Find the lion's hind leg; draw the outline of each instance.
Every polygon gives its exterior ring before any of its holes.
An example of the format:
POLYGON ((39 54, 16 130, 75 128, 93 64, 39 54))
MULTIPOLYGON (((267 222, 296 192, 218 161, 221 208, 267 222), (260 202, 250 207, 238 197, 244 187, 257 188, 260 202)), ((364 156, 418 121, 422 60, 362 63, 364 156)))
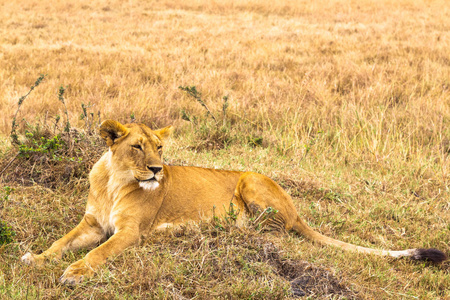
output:
POLYGON ((239 179, 236 189, 235 196, 240 199, 245 203, 248 212, 253 219, 255 223, 271 230, 283 231, 287 231, 291 230, 297 217, 297 212, 289 195, 276 183, 271 179, 263 175, 251 172, 246 172, 239 179))
POLYGON ((332 245, 347 251, 365 253, 369 253, 382 256, 401 257, 406 256, 416 260, 428 260, 437 263, 439 263, 447 259, 446 254, 436 249, 410 249, 398 251, 372 249, 355 245, 334 239, 323 235, 312 228, 303 220, 298 215, 290 197, 281 187, 268 177, 255 173, 247 172, 242 175, 239 180, 236 189, 235 196, 244 202, 249 213, 261 224, 268 225, 269 229, 283 229, 287 231, 292 229, 296 232, 306 237, 312 241, 327 245, 332 245))

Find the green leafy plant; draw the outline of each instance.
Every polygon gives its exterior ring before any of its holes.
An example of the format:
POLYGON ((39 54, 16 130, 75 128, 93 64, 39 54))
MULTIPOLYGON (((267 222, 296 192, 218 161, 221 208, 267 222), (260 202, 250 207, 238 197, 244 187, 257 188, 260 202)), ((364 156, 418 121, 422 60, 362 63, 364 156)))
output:
POLYGON ((10 186, 7 186, 3 187, 3 194, 0 198, 1 199, 5 201, 9 199, 9 197, 14 190, 15 189, 10 187, 10 186))
POLYGON ((229 209, 226 211, 225 220, 229 225, 235 225, 238 217, 240 213, 240 209, 231 201, 230 202, 229 209))
POLYGON ((0 221, 0 245, 8 244, 12 242, 14 239, 14 237, 16 234, 12 229, 10 226, 8 226, 6 222, 2 221, 0 221))
POLYGON ((238 217, 240 213, 240 210, 231 200, 230 203, 228 210, 225 210, 225 214, 224 215, 220 217, 216 215, 216 208, 217 207, 213 206, 213 219, 214 227, 222 231, 227 230, 229 230, 231 226, 235 225, 238 217))
POLYGON ((212 223, 213 223, 215 228, 220 230, 224 230, 226 228, 222 225, 221 220, 221 218, 220 217, 216 215, 216 207, 214 204, 213 209, 213 214, 212 223))
POLYGON ((48 138, 44 136, 40 136, 31 132, 26 132, 25 137, 26 137, 24 142, 19 144, 19 156, 23 157, 28 158, 35 154, 40 154, 44 155, 49 154, 51 158, 57 158, 57 153, 63 146, 65 142, 61 138, 59 134, 52 137, 48 138))

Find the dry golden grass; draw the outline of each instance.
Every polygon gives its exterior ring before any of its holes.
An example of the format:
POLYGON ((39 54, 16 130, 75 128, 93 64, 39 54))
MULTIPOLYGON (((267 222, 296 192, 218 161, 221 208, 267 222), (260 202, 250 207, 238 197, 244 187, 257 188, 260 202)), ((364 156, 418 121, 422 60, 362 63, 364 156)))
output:
MULTIPOLYGON (((19 97, 25 94, 41 73, 48 75, 25 101, 19 113, 20 132, 26 128, 23 117, 31 124, 51 122, 57 114, 64 120, 64 108, 57 98, 58 88, 63 84, 71 125, 87 131, 85 120, 80 120, 81 104, 93 106, 87 110, 102 119, 111 118, 126 122, 133 118, 153 126, 176 125, 177 131, 165 154, 170 163, 255 171, 266 174, 284 185, 292 195, 300 213, 318 230, 333 237, 369 247, 398 249, 420 247, 436 247, 450 254, 449 154, 450 150, 450 9, 445 1, 275 1, 126 1, 77 1, 77 3, 3 0, 0 4, 0 131, 0 172, 15 152, 6 141, 19 97), (202 98, 221 122, 222 96, 229 95, 229 104, 223 128, 204 115, 206 110, 177 87, 194 85, 202 92, 202 98), (196 125, 182 119, 182 109, 199 120, 196 125)), ((0 196, 0 218, 7 221, 17 233, 16 241, 0 249, 0 295, 12 298, 23 298, 29 290, 18 281, 30 283, 30 296, 41 288, 50 298, 93 295, 106 286, 118 295, 131 298, 141 295, 120 287, 138 279, 139 267, 135 257, 149 257, 141 249, 132 249, 114 265, 118 275, 105 284, 94 281, 71 293, 69 289, 58 286, 55 280, 62 270, 60 266, 37 271, 20 266, 16 259, 30 247, 39 252, 76 224, 83 211, 87 187, 85 179, 77 181, 75 191, 68 192, 64 186, 47 191, 40 182, 31 188, 24 187, 27 180, 10 182, 22 165, 32 167, 29 161, 18 160, 2 176, 1 187, 12 186, 17 189, 9 196, 0 196), (46 277, 41 287, 39 277, 46 277)), ((304 260, 332 270, 345 286, 354 289, 360 298, 449 299, 450 285, 449 262, 436 266, 344 253, 333 248, 316 246, 297 237, 278 239, 277 248, 285 250, 283 259, 304 260)), ((256 280, 246 285, 263 289, 267 296, 285 297, 284 291, 269 288, 270 279, 290 285, 259 265, 256 280)), ((172 280, 166 276, 160 286, 156 274, 152 280, 153 297, 176 297, 180 291, 171 290, 172 280)), ((224 287, 223 297, 252 296, 237 287, 224 287)), ((248 270, 238 268, 233 276, 244 279, 248 270)), ((190 287, 204 298, 204 289, 193 283, 190 287)), ((174 260, 167 264, 168 274, 175 272, 170 267, 181 263, 174 260)), ((325 292, 311 297, 333 297, 325 292)), ((185 282, 177 286, 188 290, 189 284, 185 282)), ((181 292, 182 296, 191 297, 195 294, 181 292)), ((205 285, 218 292, 210 282, 205 285)), ((157 255, 169 255, 161 250, 157 255)))

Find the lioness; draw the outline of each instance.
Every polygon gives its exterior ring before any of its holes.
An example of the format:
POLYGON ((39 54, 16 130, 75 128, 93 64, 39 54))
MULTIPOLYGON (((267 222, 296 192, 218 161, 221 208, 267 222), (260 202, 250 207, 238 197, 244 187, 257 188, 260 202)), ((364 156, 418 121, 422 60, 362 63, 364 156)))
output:
POLYGON ((85 214, 79 225, 62 238, 52 244, 50 248, 39 255, 27 253, 22 257, 22 261, 28 264, 41 264, 52 258, 60 259, 65 251, 93 246, 102 241, 102 244, 88 253, 84 258, 70 265, 60 278, 61 283, 75 284, 93 275, 95 271, 109 257, 120 253, 126 248, 139 242, 140 238, 155 230, 191 221, 197 221, 213 217, 213 207, 216 215, 225 214, 232 201, 236 209, 246 213, 237 215, 240 221, 244 215, 254 215, 271 208, 278 213, 266 225, 295 231, 316 242, 336 246, 346 250, 395 257, 407 256, 421 260, 426 259, 436 262, 440 262, 446 259, 445 253, 434 249, 412 249, 400 251, 376 250, 353 245, 324 236, 311 228, 298 215, 291 198, 279 185, 266 176, 250 172, 225 171, 195 167, 169 166, 162 163, 163 142, 171 134, 172 126, 154 131, 142 124, 133 124, 123 125, 116 121, 106 120, 101 124, 100 134, 110 148, 94 166, 90 174, 90 190, 85 214))

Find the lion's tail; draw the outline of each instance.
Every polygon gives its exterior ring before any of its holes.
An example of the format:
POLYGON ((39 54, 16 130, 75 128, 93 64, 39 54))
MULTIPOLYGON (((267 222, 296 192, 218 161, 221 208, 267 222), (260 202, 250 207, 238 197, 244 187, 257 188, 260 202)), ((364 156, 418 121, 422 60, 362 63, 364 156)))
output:
POLYGON ((298 216, 296 222, 292 228, 298 233, 303 235, 312 241, 322 243, 320 244, 332 245, 347 251, 376 254, 381 256, 402 257, 409 257, 414 260, 428 260, 434 263, 439 263, 447 259, 447 256, 439 250, 435 249, 423 249, 419 248, 415 249, 409 249, 400 251, 380 250, 363 247, 343 242, 323 235, 315 231, 309 226, 298 216))

